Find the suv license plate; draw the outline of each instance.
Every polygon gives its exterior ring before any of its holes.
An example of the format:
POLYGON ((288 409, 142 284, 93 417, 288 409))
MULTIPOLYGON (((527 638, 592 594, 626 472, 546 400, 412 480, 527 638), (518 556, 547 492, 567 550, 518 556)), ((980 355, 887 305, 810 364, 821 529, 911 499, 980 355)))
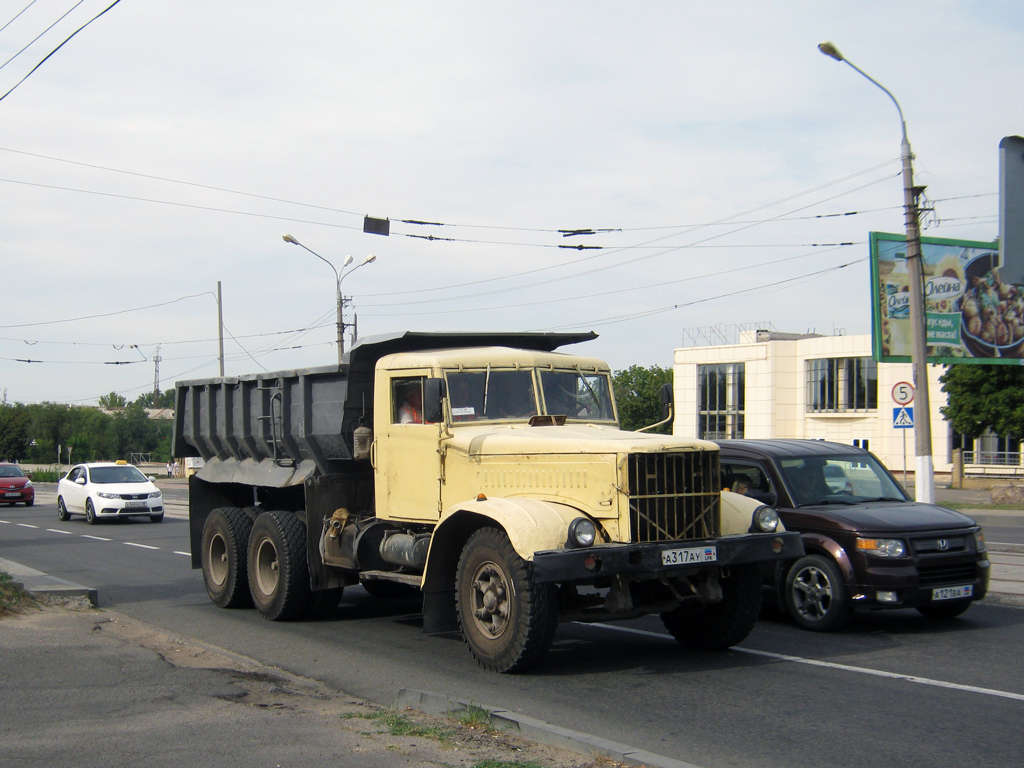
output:
POLYGON ((716 546, 700 547, 676 549, 661 551, 662 566, 693 564, 711 562, 717 561, 716 546))
POLYGON ((970 597, 973 595, 973 585, 960 586, 940 588, 936 588, 932 590, 932 601, 938 601, 956 599, 970 597))
POLYGON ((127 508, 138 508, 147 506, 147 502, 143 501, 126 501, 124 505, 126 509, 127 508))

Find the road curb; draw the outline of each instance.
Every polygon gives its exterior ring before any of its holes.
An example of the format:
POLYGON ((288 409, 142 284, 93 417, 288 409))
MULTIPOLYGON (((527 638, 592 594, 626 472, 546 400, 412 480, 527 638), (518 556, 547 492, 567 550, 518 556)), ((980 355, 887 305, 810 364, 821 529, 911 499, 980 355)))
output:
POLYGON ((693 764, 663 756, 598 737, 564 728, 499 707, 460 700, 435 693, 403 688, 398 691, 394 705, 396 709, 409 708, 439 717, 451 717, 465 710, 478 709, 487 711, 493 726, 533 742, 566 749, 587 756, 603 756, 624 763, 651 768, 699 768, 693 764))
POLYGON ((25 591, 33 595, 51 597, 83 597, 89 600, 93 607, 98 607, 98 591, 94 588, 84 586, 52 576, 12 561, 0 558, 0 570, 7 572, 25 591))

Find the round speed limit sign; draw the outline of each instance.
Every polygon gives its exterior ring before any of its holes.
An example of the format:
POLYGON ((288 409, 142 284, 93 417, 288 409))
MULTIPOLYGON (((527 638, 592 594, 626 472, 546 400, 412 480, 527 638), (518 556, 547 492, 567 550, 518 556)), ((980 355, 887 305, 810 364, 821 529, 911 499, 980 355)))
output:
POLYGON ((904 406, 908 405, 914 400, 914 388, 912 384, 908 382, 899 382, 892 388, 892 396, 893 400, 897 405, 904 406))

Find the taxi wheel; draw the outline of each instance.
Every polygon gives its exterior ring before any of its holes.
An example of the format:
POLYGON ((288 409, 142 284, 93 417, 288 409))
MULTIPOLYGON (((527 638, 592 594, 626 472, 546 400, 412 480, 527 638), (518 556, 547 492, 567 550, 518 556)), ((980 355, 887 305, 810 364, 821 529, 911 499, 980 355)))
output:
POLYGON ((88 499, 85 506, 85 518, 87 523, 91 525, 97 523, 97 519, 93 503, 91 499, 88 499))

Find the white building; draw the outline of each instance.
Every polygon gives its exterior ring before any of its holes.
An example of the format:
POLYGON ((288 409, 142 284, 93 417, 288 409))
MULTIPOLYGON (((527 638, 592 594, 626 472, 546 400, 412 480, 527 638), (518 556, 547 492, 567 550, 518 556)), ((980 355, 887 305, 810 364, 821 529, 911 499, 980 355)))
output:
MULTIPOLYGON (((865 447, 881 459, 897 476, 915 470, 915 430, 895 428, 893 389, 900 382, 913 382, 911 363, 877 363, 872 359, 871 336, 824 336, 813 334, 789 334, 763 330, 740 332, 738 344, 680 348, 674 352, 674 388, 676 411, 672 430, 676 435, 713 439, 738 438, 797 438, 822 439, 865 447)), ((937 473, 950 473, 952 465, 953 432, 938 410, 948 402, 939 382, 945 366, 928 365, 934 466, 937 473)), ((914 408, 913 419, 924 417, 914 408)))

